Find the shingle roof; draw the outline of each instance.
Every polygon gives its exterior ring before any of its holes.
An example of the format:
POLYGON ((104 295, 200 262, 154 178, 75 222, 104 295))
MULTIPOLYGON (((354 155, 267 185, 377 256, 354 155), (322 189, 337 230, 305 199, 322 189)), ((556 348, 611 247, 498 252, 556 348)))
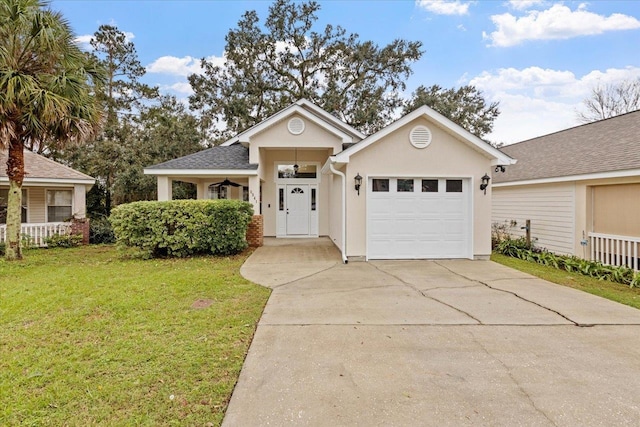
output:
POLYGON ((635 169, 640 169, 640 110, 568 129, 544 136, 503 147, 501 151, 518 160, 517 164, 508 166, 505 173, 493 173, 494 183, 550 178, 635 169))
MULTIPOLYGON (((90 176, 75 170, 45 157, 32 152, 28 150, 24 150, 24 158, 26 179, 54 179, 77 180, 96 180, 90 176)), ((4 150, 0 150, 0 177, 7 178, 6 169, 6 164, 8 157, 8 151, 4 150)))
POLYGON ((146 169, 162 170, 165 169, 196 169, 200 170, 207 169, 211 170, 222 169, 227 169, 250 170, 257 169, 258 165, 249 163, 249 150, 240 144, 228 146, 217 146, 192 154, 148 167, 146 169))

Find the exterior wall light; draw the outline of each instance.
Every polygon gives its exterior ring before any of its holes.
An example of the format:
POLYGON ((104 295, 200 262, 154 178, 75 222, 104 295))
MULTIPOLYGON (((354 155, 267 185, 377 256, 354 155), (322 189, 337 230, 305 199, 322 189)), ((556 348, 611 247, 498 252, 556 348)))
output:
POLYGON ((500 172, 504 173, 505 171, 505 166, 503 165, 499 165, 495 167, 495 171, 496 173, 500 172))
POLYGON ((355 189, 358 193, 358 195, 360 194, 360 190, 362 182, 362 177, 358 172, 357 174, 354 178, 355 182, 355 189))
POLYGON ((489 175, 485 173, 485 175, 481 178, 482 182, 480 186, 480 190, 483 190, 485 195, 486 195, 486 188, 488 187, 490 179, 492 179, 488 176, 489 175))

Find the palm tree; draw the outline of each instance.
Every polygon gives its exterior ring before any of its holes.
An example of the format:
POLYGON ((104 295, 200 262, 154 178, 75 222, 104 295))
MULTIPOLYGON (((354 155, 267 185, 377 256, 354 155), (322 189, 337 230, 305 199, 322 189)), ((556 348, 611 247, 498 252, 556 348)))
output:
POLYGON ((7 213, 7 235, 6 258, 10 260, 22 258, 20 235, 22 185, 25 173, 23 151, 26 145, 35 146, 45 141, 53 141, 57 144, 82 141, 96 132, 101 120, 101 108, 92 93, 93 84, 100 76, 87 55, 81 51, 74 41, 74 37, 69 25, 61 14, 48 9, 48 2, 41 0, 0 0, 0 149, 8 149, 7 174, 10 182, 7 213))

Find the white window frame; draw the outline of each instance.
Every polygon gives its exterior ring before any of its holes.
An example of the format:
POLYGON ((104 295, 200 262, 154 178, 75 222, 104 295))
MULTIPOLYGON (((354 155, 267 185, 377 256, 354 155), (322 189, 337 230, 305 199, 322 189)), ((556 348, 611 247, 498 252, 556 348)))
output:
POLYGON ((281 165, 290 165, 294 162, 287 160, 289 161, 278 161, 274 162, 274 182, 277 184, 296 184, 294 183, 307 184, 320 183, 321 179, 321 162, 310 161, 298 162, 299 165, 316 165, 316 178, 278 178, 278 167, 281 165))
POLYGON ((49 217, 48 206, 49 208, 48 201, 48 197, 47 193, 50 191, 69 191, 71 194, 71 217, 73 217, 75 211, 74 200, 74 189, 68 188, 45 188, 44 200, 45 208, 45 222, 54 222, 50 221, 49 217))

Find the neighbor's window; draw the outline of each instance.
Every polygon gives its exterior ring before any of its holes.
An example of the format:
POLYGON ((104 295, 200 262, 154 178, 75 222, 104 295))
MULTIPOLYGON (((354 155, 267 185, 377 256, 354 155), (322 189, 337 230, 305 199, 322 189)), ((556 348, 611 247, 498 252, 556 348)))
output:
POLYGON ((214 184, 213 184, 208 187, 208 198, 216 200, 217 199, 227 199, 228 197, 228 187, 226 186, 221 186, 214 184))
POLYGON ((446 192, 462 192, 462 180, 446 180, 446 192))
POLYGON ((62 222, 70 220, 72 217, 72 190, 46 190, 47 214, 47 222, 62 222))
POLYGON ((313 179, 317 177, 317 165, 313 164, 300 164, 296 175, 293 164, 283 164, 278 166, 278 178, 285 179, 298 178, 313 179))
MULTIPOLYGON (((6 224, 6 217, 8 201, 8 189, 0 189, 0 224, 6 224)), ((27 222, 27 195, 26 190, 22 189, 22 199, 21 220, 22 224, 27 222)))
POLYGON ((248 202, 249 200, 249 187, 245 186, 243 186, 243 201, 248 202))
POLYGON ((375 192, 389 192, 389 179, 373 179, 372 182, 372 191, 375 192))
POLYGON ((413 192, 414 190, 414 180, 412 179, 397 179, 397 192, 413 192))
POLYGON ((436 179, 423 179, 422 182, 422 192, 438 192, 438 180, 436 179))

